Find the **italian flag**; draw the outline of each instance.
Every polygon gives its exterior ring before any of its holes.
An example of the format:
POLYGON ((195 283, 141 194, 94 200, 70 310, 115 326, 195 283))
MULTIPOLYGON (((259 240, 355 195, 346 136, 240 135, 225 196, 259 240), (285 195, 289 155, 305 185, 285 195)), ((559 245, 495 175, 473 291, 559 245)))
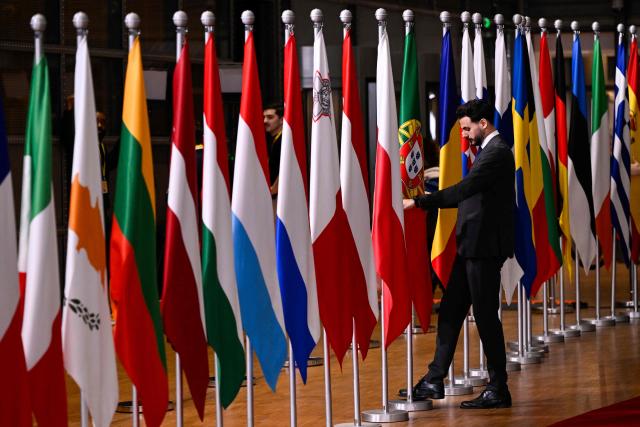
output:
POLYGON ((219 364, 217 373, 222 405, 226 408, 233 402, 245 377, 245 357, 240 309, 234 264, 234 256, 231 223, 231 197, 227 147, 219 72, 214 38, 211 33, 205 45, 204 90, 204 110, 203 117, 204 139, 202 196, 202 255, 203 287, 207 341, 215 350, 219 364))
POLYGON ((594 41, 594 49, 592 71, 592 95, 591 114, 592 118, 591 157, 592 186, 596 233, 603 256, 606 268, 610 267, 612 259, 612 226, 610 210, 610 141, 608 107, 609 103, 606 91, 600 43, 599 37, 597 35, 594 41))
POLYGON ((51 426, 67 426, 67 406, 61 340, 61 329, 60 290, 55 215, 53 198, 52 171, 51 105, 47 60, 43 55, 35 58, 32 75, 25 141, 23 168, 20 243, 18 265, 24 300, 24 312, 22 335, 28 378, 31 403, 37 424, 51 426))
POLYGON ((164 418, 168 403, 168 390, 164 344, 157 286, 156 259, 155 194, 151 145, 139 39, 137 37, 129 53, 123 104, 123 118, 110 252, 111 284, 111 293, 115 323, 114 335, 116 352, 125 370, 138 390, 144 406, 144 418, 148 426, 159 426, 164 418))

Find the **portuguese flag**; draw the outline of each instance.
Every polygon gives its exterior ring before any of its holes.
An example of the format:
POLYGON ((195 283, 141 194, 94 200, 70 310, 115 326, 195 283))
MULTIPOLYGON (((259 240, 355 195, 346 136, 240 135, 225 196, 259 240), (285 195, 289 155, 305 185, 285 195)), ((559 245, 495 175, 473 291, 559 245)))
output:
POLYGON ((138 390, 144 409, 143 413, 147 426, 159 426, 163 420, 168 402, 168 390, 165 352, 157 288, 156 263, 155 194, 151 145, 139 39, 136 39, 129 53, 125 84, 120 154, 116 188, 110 253, 111 281, 111 296, 114 309, 115 324, 114 339, 117 354, 127 373, 138 390))
MULTIPOLYGON (((424 193, 423 173, 424 169, 424 153, 421 129, 417 53, 413 26, 406 30, 404 53, 403 74, 401 92, 398 136, 400 147, 400 169, 403 193, 403 198, 412 198, 424 193)), ((413 278, 411 285, 411 297, 423 331, 427 331, 430 323, 432 299, 432 288, 429 267, 424 261, 428 258, 427 245, 426 213, 421 208, 404 211, 408 275, 413 278)))

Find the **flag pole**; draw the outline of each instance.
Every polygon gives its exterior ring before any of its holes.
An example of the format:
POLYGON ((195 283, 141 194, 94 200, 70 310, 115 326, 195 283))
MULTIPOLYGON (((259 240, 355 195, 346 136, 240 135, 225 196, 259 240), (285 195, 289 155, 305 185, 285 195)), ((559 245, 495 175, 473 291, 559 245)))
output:
MULTIPOLYGON (((247 399, 246 405, 247 407, 247 427, 254 427, 254 401, 253 378, 253 352, 249 336, 247 334, 246 339, 246 377, 247 399)), ((244 10, 241 15, 241 20, 244 26, 245 32, 245 43, 253 29, 253 25, 255 21, 255 16, 253 12, 249 10, 244 10)))
MULTIPOLYGON (((393 408, 409 412, 424 411, 433 409, 433 403, 430 399, 419 401, 413 401, 413 350, 414 312, 412 303, 410 321, 405 331, 406 339, 407 371, 407 377, 406 400, 395 400, 389 401, 389 405, 393 408)), ((415 14, 412 10, 408 9, 402 13, 403 20, 405 24, 405 36, 409 35, 412 30, 413 32, 415 14)))
MULTIPOLYGON (((215 391, 216 413, 216 427, 223 427, 223 411, 220 393, 220 381, 219 360, 216 352, 214 353, 215 391)), ((205 46, 209 39, 213 36, 215 23, 215 14, 210 11, 206 11, 201 14, 201 22, 204 28, 204 40, 205 46)))
POLYGON ((630 316, 623 314, 616 314, 615 307, 616 278, 616 273, 617 267, 615 262, 616 256, 616 239, 615 230, 613 231, 612 248, 612 256, 611 279, 611 315, 607 316, 602 319, 613 323, 607 326, 614 326, 618 323, 628 323, 630 320, 630 316))
MULTIPOLYGON (((369 410, 362 413, 363 420, 367 422, 384 423, 408 421, 408 412, 401 410, 389 408, 388 391, 388 371, 386 342, 385 331, 386 326, 385 317, 385 297, 383 291, 381 295, 381 310, 380 308, 381 333, 382 393, 382 409, 369 410)), ((382 8, 378 8, 375 12, 378 28, 378 35, 379 43, 386 33, 387 11, 382 8)), ((386 285, 382 282, 382 290, 386 285)))
MULTIPOLYGON (((184 414, 183 401, 183 392, 182 373, 180 355, 176 352, 175 354, 176 396, 176 425, 179 427, 183 427, 183 418, 184 414)), ((176 27, 176 64, 179 61, 187 30, 188 17, 184 11, 179 10, 174 13, 173 18, 173 22, 176 27)))
MULTIPOLYGON (((288 363, 289 381, 290 403, 290 426, 297 426, 296 392, 295 363, 292 343, 290 337, 288 340, 288 363)), ((281 16, 281 21, 285 24, 284 37, 284 46, 286 46, 291 34, 292 35, 294 30, 295 16, 294 12, 290 10, 284 10, 281 16)))
MULTIPOLYGON (((79 46, 83 39, 87 38, 89 19, 86 13, 82 12, 78 12, 74 14, 72 23, 76 29, 77 39, 77 45, 79 46)), ((81 389, 80 397, 80 401, 81 427, 89 427, 89 416, 85 393, 81 389)))
MULTIPOLYGON (((126 15, 125 19, 125 23, 128 33, 128 46, 130 52, 133 47, 133 45, 140 32, 140 18, 138 14, 131 12, 126 15)), ((132 410, 132 427, 139 427, 140 419, 140 408, 138 400, 136 385, 132 385, 132 402, 131 406, 132 410)))
MULTIPOLYGON (((330 362, 330 352, 326 330, 323 326, 323 347, 324 369, 325 391, 325 423, 326 427, 332 427, 332 406, 331 385, 330 362)), ((313 23, 314 39, 322 29, 323 25, 323 14, 321 10, 316 8, 311 11, 310 18, 313 23)))
MULTIPOLYGON (((353 369, 353 380, 354 412, 354 419, 353 423, 341 423, 336 425, 335 427, 358 427, 362 426, 360 410, 360 399, 359 376, 358 343, 357 345, 356 323, 355 318, 351 321, 353 322, 352 331, 352 341, 351 345, 353 369)), ((353 16, 351 11, 347 9, 343 9, 340 14, 339 17, 343 25, 343 37, 345 37, 351 28, 353 16)), ((368 423, 367 426, 376 427, 380 427, 382 424, 372 424, 368 423)))

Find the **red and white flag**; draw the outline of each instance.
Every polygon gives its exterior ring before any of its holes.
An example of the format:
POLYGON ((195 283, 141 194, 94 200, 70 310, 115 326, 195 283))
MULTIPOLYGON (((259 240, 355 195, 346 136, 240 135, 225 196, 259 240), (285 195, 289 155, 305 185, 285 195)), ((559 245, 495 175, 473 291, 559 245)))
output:
POLYGON ((338 149, 334 120, 330 76, 322 28, 315 35, 313 67, 313 111, 311 137, 310 196, 310 224, 320 315, 330 344, 341 364, 351 341, 353 326, 351 304, 351 293, 346 291, 351 285, 348 275, 349 265, 353 260, 347 258, 344 248, 344 238, 350 234, 348 220, 342 205, 342 199, 340 187, 340 171, 338 149))
POLYGON ((200 250, 199 246, 195 148, 195 132, 191 75, 188 44, 186 40, 176 66, 173 81, 173 122, 167 215, 163 298, 161 304, 165 333, 169 342, 180 357, 182 368, 186 376, 194 403, 201 421, 204 415, 204 406, 208 382, 208 355, 205 326, 200 250))
POLYGON ((402 186, 398 146, 398 130, 395 93, 387 31, 383 28, 380 33, 378 49, 376 79, 377 97, 377 131, 378 142, 376 152, 375 182, 372 235, 377 273, 381 280, 384 301, 385 343, 387 348, 393 340, 402 333, 411 320, 411 296, 406 274, 406 250, 404 236, 404 220, 402 200, 402 186))
POLYGON ((342 72, 343 88, 343 105, 341 149, 340 177, 342 192, 342 201, 350 229, 344 240, 345 248, 350 252, 346 255, 352 262, 350 273, 353 313, 356 331, 356 337, 361 354, 365 359, 369 346, 369 341, 379 315, 376 277, 370 226, 370 210, 368 172, 366 161, 365 135, 358 88, 358 83, 351 39, 351 28, 344 31, 342 72))
POLYGON ((0 301, 0 377, 3 383, 0 389, 0 426, 15 426, 20 427, 32 425, 28 396, 27 377, 23 346, 21 337, 22 311, 18 279, 16 237, 12 183, 7 140, 5 130, 4 113, 0 104, 0 235, 4 237, 0 241, 0 301))

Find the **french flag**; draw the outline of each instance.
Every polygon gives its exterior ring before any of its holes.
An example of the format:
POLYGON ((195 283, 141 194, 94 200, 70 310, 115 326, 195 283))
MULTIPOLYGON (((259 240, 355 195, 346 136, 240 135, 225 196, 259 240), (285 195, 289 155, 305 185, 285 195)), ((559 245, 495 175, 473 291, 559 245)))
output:
POLYGON ((257 355, 268 384, 275 392, 278 376, 286 356, 286 343, 284 318, 276 271, 275 246, 275 232, 272 199, 269 187, 269 175, 266 144, 261 106, 262 105, 253 34, 250 30, 246 35, 242 81, 242 93, 236 147, 232 201, 232 234, 234 245, 234 260, 243 326, 257 355))
POLYGON ((313 254, 310 234, 307 183, 307 163, 300 81, 295 36, 290 34, 284 48, 284 94, 285 104, 279 177, 276 228, 276 248, 277 270, 280 286, 286 329, 291 341, 295 361, 304 382, 306 383, 307 361, 309 356, 319 339, 321 330, 318 306, 313 254))
POLYGON ((22 308, 20 302, 20 294, 17 265, 16 233, 12 184, 7 140, 5 130, 4 114, 0 103, 0 233, 3 237, 0 244, 0 306, 0 376, 4 384, 0 389, 0 426, 28 426, 32 424, 30 408, 28 402, 27 373, 21 333, 22 319, 22 308))

